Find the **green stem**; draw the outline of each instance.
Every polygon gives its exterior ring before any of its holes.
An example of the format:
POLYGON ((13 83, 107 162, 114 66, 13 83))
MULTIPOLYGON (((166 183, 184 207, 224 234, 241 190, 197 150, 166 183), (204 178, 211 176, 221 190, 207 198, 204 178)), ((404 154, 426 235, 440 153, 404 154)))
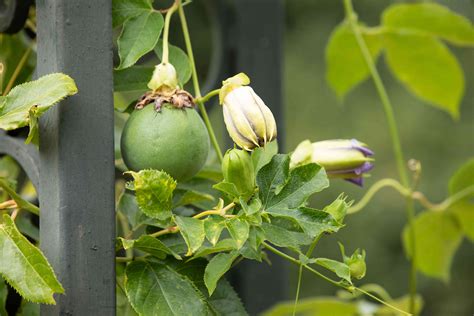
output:
POLYGON ((393 309, 405 315, 412 315, 404 311, 375 296, 361 289, 354 286, 350 286, 340 282, 333 280, 314 269, 304 264, 300 261, 282 252, 268 244, 264 242, 262 245, 270 251, 275 254, 299 266, 303 267, 312 273, 323 279, 336 286, 344 289, 350 292, 352 292, 356 290, 370 297, 384 305, 393 309))
MULTIPOLYGON (((121 211, 117 211, 117 218, 119 222, 122 229, 123 236, 129 236, 131 232, 127 219, 121 211)), ((130 248, 125 250, 126 256, 128 258, 132 258, 133 256, 133 249, 130 248)))
POLYGON ((196 102, 200 102, 205 103, 209 101, 212 97, 219 95, 220 91, 220 88, 211 91, 204 96, 196 100, 196 102))
POLYGON ((26 63, 30 54, 31 53, 33 48, 34 42, 31 43, 31 44, 25 52, 16 67, 3 93, 3 96, 6 96, 10 91, 12 89, 15 82, 22 69, 26 63))
POLYGON ((173 5, 167 10, 165 18, 163 33, 163 44, 162 63, 166 64, 169 63, 169 45, 168 41, 169 37, 169 29, 171 17, 178 7, 178 2, 175 1, 173 5))
MULTIPOLYGON (((300 265, 298 273, 298 280, 296 293, 293 311, 293 316, 296 315, 296 310, 299 298, 301 284, 302 282, 302 275, 303 267, 304 266, 300 265)), ((308 249, 305 255, 309 258, 312 254, 317 244, 321 238, 323 234, 319 234, 313 241, 308 249)))
MULTIPOLYGON (((184 38, 187 52, 192 71, 192 79, 196 100, 202 98, 199 84, 195 62, 193 52, 189 31, 186 19, 184 10, 180 0, 177 1, 179 5, 178 10, 182 28, 184 38)), ((220 162, 222 163, 223 155, 213 129, 212 125, 210 121, 206 110, 202 101, 198 101, 197 104, 202 116, 210 137, 212 143, 220 162)))
MULTIPOLYGON (((377 69, 357 23, 357 16, 354 11, 351 0, 344 0, 344 5, 346 14, 346 18, 354 34, 359 47, 367 65, 382 103, 387 121, 392 142, 393 149, 395 156, 399 175, 402 185, 408 188, 410 184, 407 170, 405 167, 405 161, 399 136, 398 128, 396 123, 392 105, 377 69)), ((411 314, 415 314, 416 281, 416 263, 415 231, 414 222, 415 212, 413 204, 413 200, 411 194, 407 199, 407 215, 409 227, 410 245, 412 250, 411 263, 411 269, 409 277, 410 299, 409 305, 411 314)))

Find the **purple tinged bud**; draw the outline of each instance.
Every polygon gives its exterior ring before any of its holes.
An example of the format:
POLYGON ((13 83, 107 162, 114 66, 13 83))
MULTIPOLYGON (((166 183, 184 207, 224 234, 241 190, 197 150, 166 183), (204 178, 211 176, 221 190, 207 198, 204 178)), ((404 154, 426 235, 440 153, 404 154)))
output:
POLYGON ((308 140, 304 141, 297 146, 291 157, 291 167, 312 162, 320 165, 325 168, 326 172, 330 178, 341 178, 356 184, 362 187, 364 175, 374 167, 373 163, 373 158, 369 158, 375 154, 367 146, 367 145, 356 140, 329 140, 312 143, 308 140))

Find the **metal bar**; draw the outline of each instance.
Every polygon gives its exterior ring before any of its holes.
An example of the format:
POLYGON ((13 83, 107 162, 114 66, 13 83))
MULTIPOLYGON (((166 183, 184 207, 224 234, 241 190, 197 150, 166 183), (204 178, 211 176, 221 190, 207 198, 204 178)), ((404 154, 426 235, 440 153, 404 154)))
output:
POLYGON ((66 295, 56 295, 57 306, 41 306, 41 315, 115 315, 115 272, 114 249, 115 226, 114 207, 114 183, 113 106, 111 1, 83 0, 36 0, 38 42, 37 70, 39 76, 54 72, 63 72, 74 78, 80 92, 76 95, 64 101, 41 118, 40 123, 40 204, 41 210, 40 229, 41 247, 50 261, 65 289, 66 295))
MULTIPOLYGON (((284 145, 284 125, 282 80, 284 11, 283 0, 235 0, 236 25, 234 30, 236 39, 235 46, 236 70, 244 72, 251 78, 251 85, 271 109, 277 122, 278 128, 278 139, 281 152, 284 145)), ((250 315, 255 315, 279 301, 287 298, 288 282, 288 273, 285 262, 275 256, 270 256, 272 263, 271 267, 258 263, 247 261, 242 262, 237 272, 237 287, 250 315)))

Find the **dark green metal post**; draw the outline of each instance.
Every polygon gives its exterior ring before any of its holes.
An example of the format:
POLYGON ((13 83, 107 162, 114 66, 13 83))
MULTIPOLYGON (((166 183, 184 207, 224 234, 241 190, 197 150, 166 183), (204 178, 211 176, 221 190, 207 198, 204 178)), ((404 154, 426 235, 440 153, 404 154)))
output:
POLYGON ((38 41, 37 75, 61 71, 71 76, 77 83, 79 93, 48 112, 40 121, 40 190, 39 194, 41 211, 40 226, 41 247, 51 263, 65 289, 66 295, 56 295, 57 306, 41 306, 41 315, 115 315, 115 279, 114 244, 115 231, 114 202, 114 176, 112 46, 111 1, 83 0, 36 0, 38 41))

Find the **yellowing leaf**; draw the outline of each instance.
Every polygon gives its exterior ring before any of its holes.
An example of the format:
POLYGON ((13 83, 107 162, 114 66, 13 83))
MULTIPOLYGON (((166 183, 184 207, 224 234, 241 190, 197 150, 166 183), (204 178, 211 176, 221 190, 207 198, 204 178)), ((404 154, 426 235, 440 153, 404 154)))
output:
MULTIPOLYGON (((356 39, 347 22, 339 24, 332 33, 326 48, 326 78, 329 84, 339 97, 343 97, 353 88, 365 80, 369 77, 369 70, 358 45, 356 39)), ((376 61, 382 49, 382 43, 381 38, 377 35, 371 35, 365 34, 364 39, 369 49, 372 58, 376 61)))
POLYGON ((436 36, 451 42, 451 43, 461 45, 474 45, 474 28, 469 20, 465 17, 449 10, 447 7, 434 3, 417 3, 413 4, 396 4, 391 6, 384 11, 382 19, 383 26, 394 28, 400 32, 414 32, 436 36))
POLYGON ((459 105, 464 92, 464 76, 461 68, 457 60, 444 44, 430 36, 409 34, 399 34, 391 33, 385 35, 386 60, 389 66, 394 75, 404 84, 407 89, 420 98, 429 102, 433 105, 449 113, 454 118, 458 118, 459 114, 459 105))

